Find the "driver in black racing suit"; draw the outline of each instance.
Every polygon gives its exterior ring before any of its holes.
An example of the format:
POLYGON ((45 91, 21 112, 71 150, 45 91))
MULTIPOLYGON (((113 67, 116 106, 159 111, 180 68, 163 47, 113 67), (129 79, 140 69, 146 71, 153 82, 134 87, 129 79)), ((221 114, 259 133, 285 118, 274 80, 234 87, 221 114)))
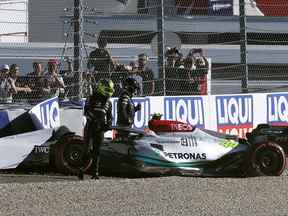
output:
MULTIPOLYGON (((124 127, 129 127, 131 128, 134 123, 134 121, 135 113, 141 109, 141 104, 137 104, 137 106, 135 106, 133 101, 132 98, 139 88, 139 84, 138 83, 135 79, 130 77, 125 80, 123 84, 123 90, 120 95, 118 100, 117 107, 117 126, 124 127)), ((123 134, 120 133, 121 137, 123 134)))
MULTIPOLYGON (((104 133, 111 128, 112 124, 112 104, 110 98, 114 92, 114 84, 111 80, 107 79, 100 79, 97 85, 96 91, 90 96, 84 108, 84 115, 86 116, 87 122, 85 126, 84 133, 85 141, 90 149, 92 144, 92 161, 93 159, 91 170, 92 168, 92 179, 99 179, 99 172, 100 152, 100 148, 104 138, 104 133)), ((83 171, 80 171, 78 178, 81 180, 83 179, 83 171)))

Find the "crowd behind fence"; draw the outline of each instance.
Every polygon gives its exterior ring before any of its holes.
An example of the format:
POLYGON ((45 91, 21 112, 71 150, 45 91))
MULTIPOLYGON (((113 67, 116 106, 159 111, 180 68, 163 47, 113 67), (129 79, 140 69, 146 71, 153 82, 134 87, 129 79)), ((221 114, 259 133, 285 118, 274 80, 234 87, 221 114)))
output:
MULTIPOLYGON (((123 10, 131 1, 116 1, 115 5, 121 5, 121 12, 109 12, 101 11, 101 1, 94 2, 88 1, 84 11, 83 28, 83 49, 80 53, 83 65, 82 71, 74 71, 75 63, 78 59, 73 54, 74 47, 72 43, 74 38, 73 23, 73 0, 61 1, 55 1, 53 6, 45 4, 40 14, 33 11, 33 5, 41 6, 42 0, 36 1, 31 0, 29 4, 31 8, 29 14, 30 21, 29 26, 30 35, 28 34, 31 41, 42 41, 45 48, 45 42, 52 42, 54 35, 62 34, 63 50, 57 53, 45 54, 45 61, 39 60, 42 56, 34 53, 27 58, 21 49, 17 52, 12 52, 16 45, 10 44, 12 54, 0 46, 0 65, 11 64, 5 61, 9 59, 25 57, 31 63, 42 63, 42 70, 40 75, 35 76, 15 60, 20 71, 16 78, 11 77, 11 73, 1 74, 1 103, 8 102, 23 102, 34 103, 40 100, 56 95, 64 99, 78 99, 81 91, 81 97, 87 97, 93 90, 99 78, 110 78, 114 81, 116 90, 114 97, 118 96, 124 79, 130 76, 134 77, 139 83, 141 87, 138 96, 180 95, 207 95, 207 72, 211 67, 211 94, 243 93, 241 89, 241 82, 243 75, 240 53, 240 45, 243 41, 240 37, 240 32, 230 31, 231 27, 228 23, 241 24, 235 22, 235 15, 240 11, 235 11, 240 5, 231 0, 220 1, 182 0, 170 0, 164 1, 164 15, 163 19, 164 33, 164 62, 161 71, 159 65, 161 54, 157 36, 160 30, 158 24, 155 20, 159 21, 159 9, 161 5, 159 0, 138 0, 136 11, 132 13, 123 10), (49 59, 58 59, 55 75, 49 75, 49 59), (224 20, 220 29, 213 28, 220 20, 224 20), (64 6, 70 9, 70 15, 63 11, 64 6), (100 4, 100 8, 93 8, 92 4, 100 4), (11 93, 5 92, 10 84, 11 93), (211 59, 211 66, 207 62, 207 58, 211 59), (122 48, 123 43, 128 48, 122 48), (8 99, 3 99, 6 93, 8 99), (106 41, 101 45, 100 40, 106 41), (64 69, 63 64, 69 65, 64 69), (45 30, 49 28, 49 35, 45 30), (13 82, 16 86, 13 91, 13 82)), ((257 18, 258 25, 252 25, 248 19, 245 27, 247 31, 246 41, 248 76, 248 92, 288 91, 287 63, 288 53, 288 34, 284 27, 280 29, 288 15, 287 3, 263 4, 263 1, 245 1, 246 8, 249 8, 248 15, 253 13, 253 7, 262 13, 261 17, 257 18), (264 25, 270 15, 283 17, 277 22, 273 17, 273 25, 264 25)), ((37 50, 31 45, 31 53, 37 50)), ((55 36, 55 43, 60 38, 55 36)), ((107 1, 114 5, 112 0, 107 1)))
MULTIPOLYGON (((9 65, 7 64, 0 65, 0 87, 1 103, 23 102, 32 103, 37 103, 45 99, 52 97, 57 96, 61 99, 77 99, 77 91, 79 88, 79 84, 75 78, 76 74, 73 70, 72 62, 68 61, 66 70, 60 70, 60 62, 56 59, 50 59, 47 63, 46 70, 42 62, 33 62, 33 71, 25 75, 21 74, 21 67, 16 64, 9 65)), ((140 87, 136 96, 157 96, 164 95, 163 86, 163 73, 157 79, 149 61, 149 56, 145 53, 139 53, 136 61, 130 61, 126 64, 121 63, 116 59, 111 56, 105 48, 97 48, 92 51, 87 59, 87 69, 81 73, 82 77, 81 89, 84 97, 91 95, 96 86, 98 81, 103 78, 111 79, 115 85, 115 92, 113 96, 116 97, 120 95, 122 87, 122 82, 129 77, 136 79, 140 87)), ((166 95, 203 95, 207 94, 207 76, 209 65, 207 58, 203 54, 202 49, 193 49, 185 57, 176 47, 172 48, 168 47, 165 54, 166 58, 165 68, 166 76, 166 95)))

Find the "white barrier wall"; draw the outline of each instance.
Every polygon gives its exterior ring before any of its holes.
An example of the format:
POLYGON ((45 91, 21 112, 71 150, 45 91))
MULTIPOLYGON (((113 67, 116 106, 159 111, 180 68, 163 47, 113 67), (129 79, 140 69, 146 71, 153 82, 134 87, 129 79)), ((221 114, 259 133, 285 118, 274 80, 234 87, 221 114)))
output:
POLYGON ((44 101, 32 107, 27 105, 21 104, 20 105, 14 104, 2 104, 0 107, 0 129, 4 127, 14 120, 15 120, 12 126, 15 124, 23 125, 24 128, 29 126, 30 122, 24 122, 28 119, 19 119, 18 117, 27 112, 28 112, 30 116, 34 126, 38 129, 51 128, 60 127, 60 111, 59 107, 58 98, 54 97, 44 101))
MULTIPOLYGON (((163 119, 172 120, 179 120, 199 127, 221 132, 225 133, 236 134, 242 137, 248 132, 261 123, 267 123, 275 125, 284 125, 288 126, 288 92, 283 92, 279 93, 259 93, 255 94, 223 95, 191 96, 144 97, 134 99, 135 105, 140 102, 142 106, 142 110, 136 113, 134 127, 142 129, 148 126, 148 122, 152 114, 158 112, 163 114, 163 119)), ((83 132, 83 118, 81 106, 72 106, 59 109, 56 103, 57 99, 53 98, 37 105, 30 110, 30 114, 35 117, 39 124, 39 128, 45 128, 54 127, 60 125, 65 125, 81 136, 83 132)), ((8 108, 0 110, 0 128, 4 127, 7 123, 23 113, 26 109, 20 109, 12 110, 8 108)), ((113 110, 113 125, 115 125, 117 120, 117 99, 112 98, 113 110)), ((112 134, 108 133, 105 135, 109 136, 112 134)))
MULTIPOLYGON (((216 131, 233 134, 236 134, 242 137, 248 132, 261 123, 267 123, 275 125, 288 125, 288 93, 284 92, 279 93, 259 93, 255 94, 223 95, 193 96, 178 96, 156 97, 134 98, 135 105, 140 102, 142 106, 142 110, 136 114, 134 128, 142 128, 147 127, 151 114, 158 112, 163 113, 163 119, 172 120, 178 120, 192 124, 202 128, 210 129, 216 131)), ((114 125, 117 119, 117 113, 115 108, 117 103, 117 99, 113 99, 113 107, 114 125)))

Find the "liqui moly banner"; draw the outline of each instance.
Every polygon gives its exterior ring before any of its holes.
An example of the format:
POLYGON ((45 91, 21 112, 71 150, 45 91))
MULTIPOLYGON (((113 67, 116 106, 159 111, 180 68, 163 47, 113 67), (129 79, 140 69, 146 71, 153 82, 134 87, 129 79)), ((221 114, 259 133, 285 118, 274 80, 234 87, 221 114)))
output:
POLYGON ((279 94, 268 94, 266 104, 267 102, 267 123, 274 125, 281 125, 288 126, 288 93, 281 93, 279 94))
POLYGON ((10 122, 9 118, 9 114, 7 110, 0 110, 0 129, 4 127, 10 122))
MULTIPOLYGON (((136 113, 134 121, 134 128, 143 129, 148 127, 148 123, 153 113, 160 113, 164 116, 161 119, 182 121, 198 127, 229 134, 238 135, 241 137, 245 137, 246 133, 249 132, 259 124, 266 123, 276 125, 288 125, 288 92, 280 93, 272 93, 228 95, 216 95, 194 96, 167 96, 163 97, 159 96, 155 97, 145 97, 133 98, 135 107, 140 102, 142 109, 136 113)), ((117 119, 117 98, 112 98, 113 112, 113 125, 116 125, 117 119)), ((47 116, 44 113, 49 113, 50 118, 53 117, 53 106, 49 105, 46 108, 50 107, 50 111, 42 112, 42 115, 47 116)), ((47 120, 45 120, 46 123, 43 125, 47 125, 47 120)), ((45 117, 41 117, 43 123, 43 118, 45 117)))
POLYGON ((252 131, 253 127, 253 95, 236 95, 234 96, 216 96, 216 104, 217 126, 217 131, 224 133, 231 134, 236 134, 242 137, 248 132, 252 131))
POLYGON ((164 97, 164 118, 167 120, 178 120, 184 122, 186 122, 192 125, 196 125, 201 128, 205 128, 205 117, 204 112, 205 114, 204 108, 203 97, 193 97, 189 96, 191 97, 164 97))
POLYGON ((60 111, 57 96, 53 98, 49 99, 42 102, 33 107, 29 112, 30 115, 34 123, 38 129, 59 127, 60 125, 60 111))
MULTIPOLYGON (((151 100, 150 97, 144 97, 142 98, 134 98, 133 100, 135 107, 137 104, 141 104, 141 110, 135 113, 134 126, 134 128, 142 129, 148 126, 148 122, 150 118, 151 114, 151 110, 150 110, 152 107, 150 100, 151 100)), ((114 127, 117 123, 117 107, 118 99, 114 99, 113 101, 112 99, 112 103, 113 113, 112 111, 113 119, 113 125, 114 127)), ((156 107, 156 103, 154 103, 155 105, 156 107)))

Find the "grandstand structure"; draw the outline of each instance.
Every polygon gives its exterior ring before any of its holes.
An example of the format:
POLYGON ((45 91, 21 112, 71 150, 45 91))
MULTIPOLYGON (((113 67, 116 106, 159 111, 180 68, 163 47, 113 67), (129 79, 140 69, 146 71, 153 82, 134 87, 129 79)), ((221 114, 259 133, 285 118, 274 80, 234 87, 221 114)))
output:
MULTIPOLYGON (((185 56, 193 48, 202 48, 206 56, 211 58, 212 94, 241 93, 241 69, 240 47, 239 0, 164 0, 164 39, 165 47, 177 47, 185 56)), ((83 5, 84 15, 84 33, 85 50, 81 50, 85 61, 89 53, 97 46, 96 41, 98 37, 105 37, 109 43, 107 47, 111 52, 112 56, 125 64, 136 59, 138 54, 144 52, 150 56, 150 61, 157 72, 158 55, 157 50, 157 35, 159 28, 158 24, 159 16, 157 11, 160 6, 160 0, 103 0, 95 1, 89 0, 83 5)), ((288 3, 283 0, 276 0, 272 3, 266 0, 245 0, 247 20, 247 58, 249 74, 249 92, 281 91, 288 89, 287 63, 288 55, 288 3)), ((26 33, 28 40, 18 44, 6 43, 1 43, 0 56, 0 63, 5 62, 11 63, 15 59, 28 68, 27 62, 37 60, 45 63, 50 58, 57 58, 61 60, 65 57, 74 59, 73 52, 73 0, 52 0, 48 1, 42 0, 29 0, 26 12, 29 16, 26 33)), ((11 2, 0 0, 0 7, 2 2, 11 2)), ((31 67, 23 71, 31 71, 31 67)), ((160 75, 155 72, 156 76, 160 75)))
POLYGON ((28 42, 28 0, 0 0, 0 42, 28 42))

